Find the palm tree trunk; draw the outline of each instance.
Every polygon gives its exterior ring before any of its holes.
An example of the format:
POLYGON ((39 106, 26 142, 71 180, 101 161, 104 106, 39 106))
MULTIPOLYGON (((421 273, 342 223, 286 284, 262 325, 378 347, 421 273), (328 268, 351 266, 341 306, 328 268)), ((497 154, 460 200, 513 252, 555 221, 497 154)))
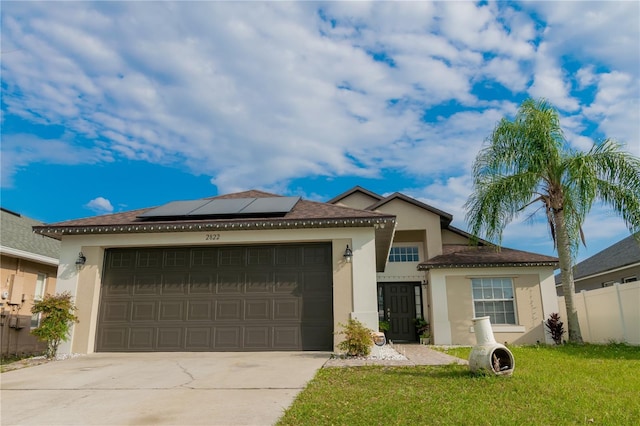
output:
POLYGON ((570 247, 570 243, 563 210, 559 209, 554 212, 554 218, 556 229, 556 237, 559 261, 561 272, 562 287, 564 296, 567 314, 567 326, 570 343, 583 343, 577 312, 574 303, 575 288, 572 265, 572 256, 570 247))

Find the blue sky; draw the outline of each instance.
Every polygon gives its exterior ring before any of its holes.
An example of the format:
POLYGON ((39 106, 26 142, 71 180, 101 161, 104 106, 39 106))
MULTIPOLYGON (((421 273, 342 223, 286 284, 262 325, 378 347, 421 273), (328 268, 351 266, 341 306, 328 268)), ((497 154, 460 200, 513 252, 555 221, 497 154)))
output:
MULTIPOLYGON (((605 136, 620 140, 633 155, 640 155, 640 3, 633 1, 605 2, 114 2, 2 2, 2 87, 1 206, 47 223, 158 205, 172 200, 193 199, 252 188, 325 201, 357 184, 384 195, 397 190, 454 215, 453 225, 466 230, 463 205, 471 190, 470 167, 481 145, 500 117, 513 115, 522 99, 545 97, 559 109, 567 140, 575 148, 586 149, 605 136)), ((596 205, 585 226, 588 246, 578 254, 581 260, 629 235, 624 223, 609 211, 596 205)), ((554 255, 544 221, 527 221, 525 215, 505 229, 504 246, 554 255)))

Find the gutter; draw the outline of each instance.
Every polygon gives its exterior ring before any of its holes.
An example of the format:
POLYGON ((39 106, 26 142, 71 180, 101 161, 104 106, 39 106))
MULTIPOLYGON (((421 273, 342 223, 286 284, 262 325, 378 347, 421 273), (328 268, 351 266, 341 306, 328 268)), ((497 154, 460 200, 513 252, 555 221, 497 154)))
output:
POLYGON ((8 256, 15 257, 37 262, 53 266, 59 266, 59 259, 50 257, 17 249, 4 246, 0 246, 0 253, 8 256))

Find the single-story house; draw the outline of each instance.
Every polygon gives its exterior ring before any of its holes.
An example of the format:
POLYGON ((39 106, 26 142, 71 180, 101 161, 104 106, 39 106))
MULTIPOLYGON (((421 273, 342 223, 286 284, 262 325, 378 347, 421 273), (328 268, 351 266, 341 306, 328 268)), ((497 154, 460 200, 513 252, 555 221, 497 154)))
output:
POLYGON ((498 340, 516 343, 533 343, 546 340, 542 323, 549 313, 558 311, 553 276, 557 258, 508 249, 497 251, 482 241, 478 247, 469 246, 471 236, 451 226, 452 216, 400 193, 385 197, 357 187, 325 203, 276 195, 254 190, 195 200, 171 202, 161 206, 34 227, 36 232, 62 240, 57 289, 74 294, 80 322, 74 326, 71 340, 60 350, 73 353, 140 351, 213 351, 334 350, 342 338, 338 333, 349 318, 356 318, 372 329, 377 329, 380 318, 390 320, 389 339, 397 341, 417 341, 414 320, 419 317, 429 321, 435 344, 467 344, 475 342, 470 320, 475 316, 491 315, 498 340))
MULTIPOLYGON (((575 291, 592 290, 611 286, 616 283, 622 284, 636 281, 640 279, 640 245, 633 235, 631 235, 575 265, 573 270, 574 274, 575 291)), ((560 274, 556 274, 555 279, 558 297, 563 295, 562 282, 560 274)))
POLYGON ((0 208, 0 341, 1 355, 32 354, 43 352, 46 348, 46 344, 30 334, 31 330, 39 326, 41 318, 39 314, 33 316, 31 309, 35 300, 41 299, 47 294, 55 294, 60 240, 32 233, 32 227, 43 223, 4 208, 0 208))

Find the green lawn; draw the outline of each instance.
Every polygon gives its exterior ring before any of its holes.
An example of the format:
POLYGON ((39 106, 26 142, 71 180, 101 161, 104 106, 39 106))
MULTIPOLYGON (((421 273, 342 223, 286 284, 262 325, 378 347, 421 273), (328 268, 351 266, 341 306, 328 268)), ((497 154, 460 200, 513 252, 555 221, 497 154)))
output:
MULTIPOLYGON (((321 369, 280 420, 279 425, 456 425, 553 425, 576 424, 640 425, 640 347, 613 344, 551 347, 542 346, 511 347, 515 362, 515 370, 512 377, 472 376, 467 366, 375 367, 337 368, 321 369)), ((467 358, 470 348, 450 349, 449 354, 467 358)))

